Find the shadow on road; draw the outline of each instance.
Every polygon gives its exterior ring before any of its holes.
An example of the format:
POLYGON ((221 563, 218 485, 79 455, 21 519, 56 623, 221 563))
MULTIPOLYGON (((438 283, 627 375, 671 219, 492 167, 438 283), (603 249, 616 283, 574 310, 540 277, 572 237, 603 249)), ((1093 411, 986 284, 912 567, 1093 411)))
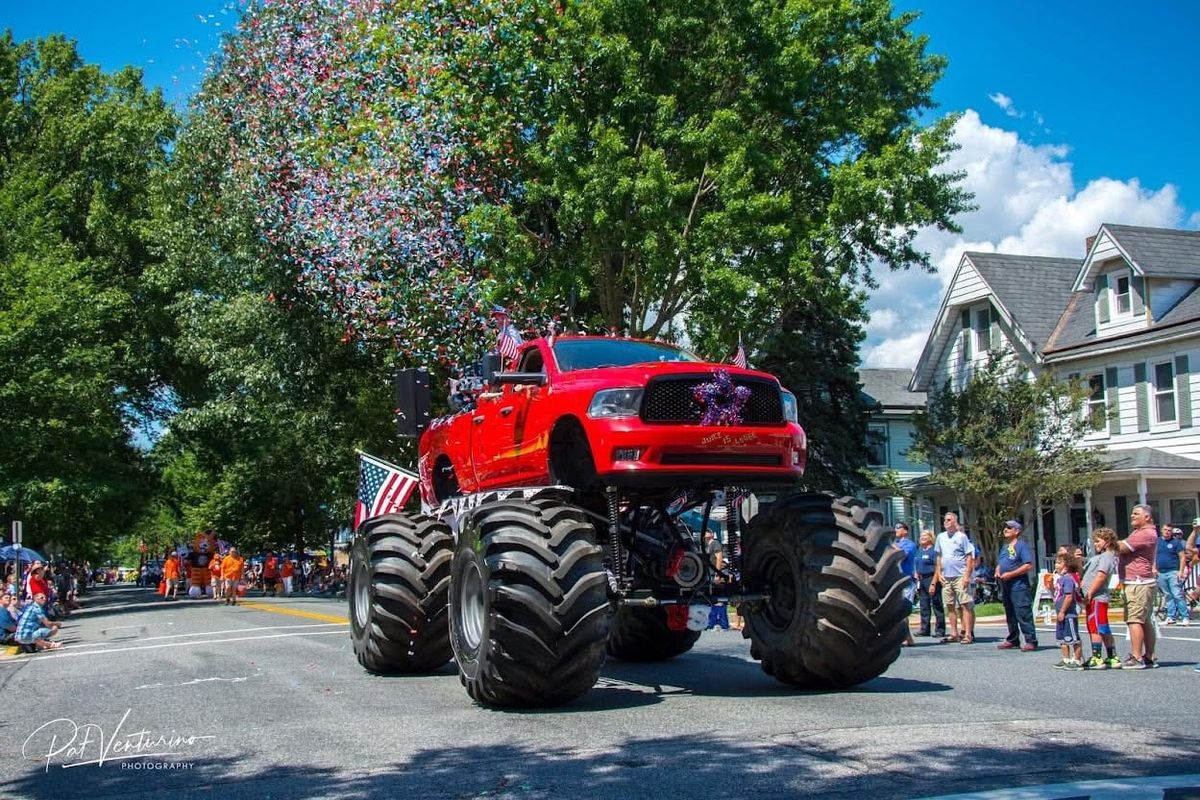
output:
POLYGON ((628 739, 618 751, 558 747, 533 749, 498 742, 493 745, 430 750, 408 743, 401 731, 386 732, 405 754, 388 763, 354 765, 358 768, 306 767, 303 753, 293 761, 246 774, 234 758, 207 763, 197 758, 188 770, 124 770, 119 763, 63 769, 54 766, 47 773, 34 764, 24 776, 0 785, 0 795, 52 800, 67 797, 138 799, 151 797, 190 798, 286 798, 290 800, 396 798, 640 798, 652 797, 773 798, 815 796, 838 798, 901 798, 1123 776, 1184 774, 1190 767, 1175 737, 1162 734, 1143 737, 1141 753, 1129 754, 1119 741, 1088 740, 1085 751, 1078 740, 1044 736, 1044 731, 1029 731, 1023 738, 991 744, 907 748, 884 768, 866 769, 860 761, 866 748, 891 748, 894 742, 852 747, 822 745, 822 730, 765 740, 733 741, 715 735, 628 739))

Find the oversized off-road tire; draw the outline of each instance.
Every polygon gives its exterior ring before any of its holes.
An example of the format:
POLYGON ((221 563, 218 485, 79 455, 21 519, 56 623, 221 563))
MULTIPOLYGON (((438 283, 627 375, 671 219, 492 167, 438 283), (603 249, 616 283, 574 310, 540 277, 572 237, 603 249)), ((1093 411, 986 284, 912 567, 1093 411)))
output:
POLYGON ((594 686, 604 661, 611 616, 606 572, 594 524, 560 492, 548 491, 528 497, 486 502, 463 520, 451 575, 451 641, 464 686, 475 701, 492 706, 550 706, 571 700, 594 686))
POLYGON ((799 495, 782 500, 752 522, 744 538, 743 574, 749 590, 766 592, 770 599, 747 614, 745 634, 751 641, 751 656, 761 660, 764 671, 787 683, 807 688, 843 688, 856 685, 882 674, 899 655, 910 607, 904 596, 905 581, 899 569, 904 554, 891 546, 891 529, 882 526, 880 515, 848 497, 839 501, 824 495, 799 495))
POLYGON ((607 651, 610 656, 626 661, 645 662, 664 661, 689 651, 700 637, 701 632, 689 630, 677 631, 668 628, 666 608, 633 608, 622 605, 615 614, 607 644, 607 651))
POLYGON ((362 523, 353 542, 348 592, 352 639, 355 653, 362 667, 375 672, 427 672, 436 669, 451 660, 448 605, 451 564, 454 552, 453 537, 444 523, 422 515, 391 514, 373 518, 362 523))

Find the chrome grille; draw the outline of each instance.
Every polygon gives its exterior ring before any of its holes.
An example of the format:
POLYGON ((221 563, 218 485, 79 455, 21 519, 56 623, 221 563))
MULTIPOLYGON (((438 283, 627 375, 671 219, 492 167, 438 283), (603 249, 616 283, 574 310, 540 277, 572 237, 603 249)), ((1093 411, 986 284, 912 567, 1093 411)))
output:
MULTIPOLYGON (((699 376, 692 375, 655 378, 648 383, 640 415, 643 422, 653 424, 698 424, 703 414, 703 407, 692 396, 697 385, 713 380, 711 375, 699 376)), ((782 402, 778 386, 773 382, 757 379, 733 378, 734 385, 748 387, 752 392, 743 410, 744 425, 782 425, 784 421, 782 402)))

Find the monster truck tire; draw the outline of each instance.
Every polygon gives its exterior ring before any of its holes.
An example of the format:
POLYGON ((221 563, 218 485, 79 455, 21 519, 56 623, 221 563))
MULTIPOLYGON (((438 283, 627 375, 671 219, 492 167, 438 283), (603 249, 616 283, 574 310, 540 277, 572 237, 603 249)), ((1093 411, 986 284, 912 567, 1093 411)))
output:
POLYGON ((392 514, 367 520, 360 526, 352 546, 348 595, 353 646, 360 665, 373 672, 429 672, 451 660, 448 604, 451 564, 454 552, 453 538, 446 524, 422 515, 392 514))
POLYGON ((825 495, 799 495, 782 500, 752 522, 744 538, 743 572, 748 589, 768 593, 769 600, 748 612, 744 635, 751 640, 751 657, 761 660, 764 671, 784 682, 807 688, 846 688, 880 675, 898 657, 910 608, 904 597, 904 579, 899 568, 903 553, 891 546, 891 529, 882 526, 880 515, 848 497, 837 501, 825 495))
POLYGON ((610 656, 626 661, 645 662, 664 661, 689 651, 700 637, 700 631, 676 631, 668 628, 666 610, 662 608, 633 608, 622 606, 616 611, 607 643, 607 651, 610 656))
POLYGON ((571 700, 594 686, 604 661, 611 617, 607 577, 593 523, 560 492, 548 491, 524 499, 507 499, 484 503, 463 521, 451 574, 451 641, 464 686, 475 701, 492 706, 551 706, 571 700))

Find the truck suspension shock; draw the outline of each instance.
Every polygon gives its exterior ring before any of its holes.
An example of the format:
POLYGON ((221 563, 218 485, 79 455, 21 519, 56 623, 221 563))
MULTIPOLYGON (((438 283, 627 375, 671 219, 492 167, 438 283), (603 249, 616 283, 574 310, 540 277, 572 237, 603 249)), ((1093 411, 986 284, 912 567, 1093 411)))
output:
POLYGON ((608 531, 610 555, 610 584, 613 591, 618 592, 624 588, 624 555, 620 537, 620 509, 618 488, 610 485, 606 490, 606 495, 608 515, 608 531))
POLYGON ((739 509, 736 502, 737 491, 727 487, 725 491, 725 505, 727 532, 727 545, 729 552, 729 559, 734 572, 740 579, 741 569, 741 554, 739 509))

